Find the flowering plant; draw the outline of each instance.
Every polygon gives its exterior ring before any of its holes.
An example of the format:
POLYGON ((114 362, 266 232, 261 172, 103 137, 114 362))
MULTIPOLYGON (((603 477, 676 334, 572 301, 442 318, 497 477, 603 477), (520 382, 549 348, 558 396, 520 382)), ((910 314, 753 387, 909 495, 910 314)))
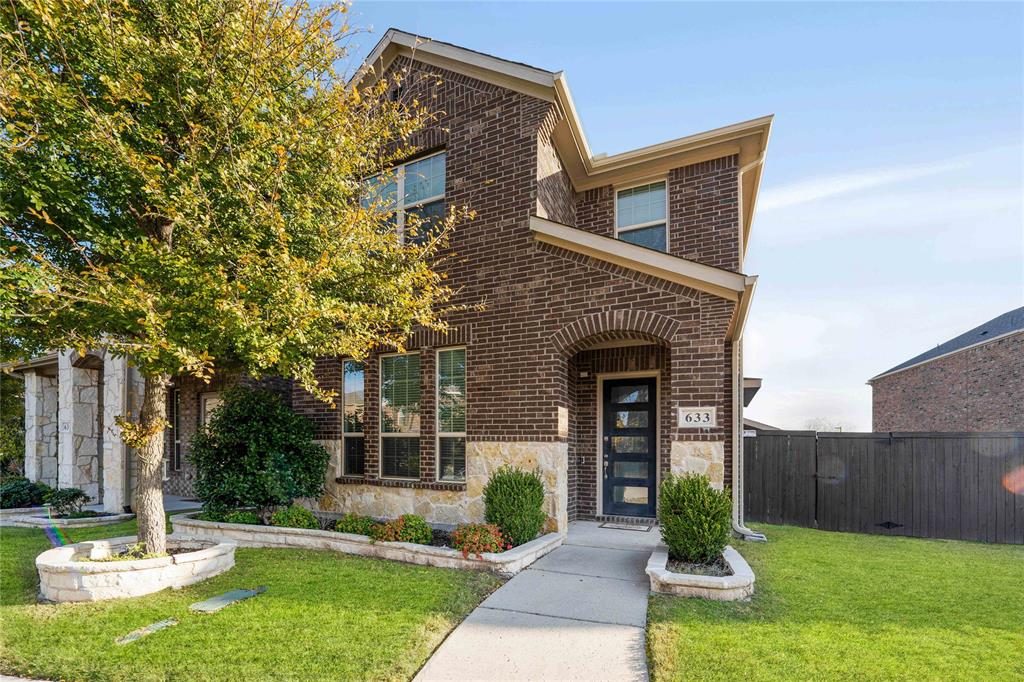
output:
POLYGON ((487 552, 495 553, 504 551, 512 548, 513 544, 501 531, 496 524, 462 524, 451 535, 453 547, 462 551, 464 557, 468 558, 470 554, 475 554, 478 558, 482 558, 482 553, 487 552))

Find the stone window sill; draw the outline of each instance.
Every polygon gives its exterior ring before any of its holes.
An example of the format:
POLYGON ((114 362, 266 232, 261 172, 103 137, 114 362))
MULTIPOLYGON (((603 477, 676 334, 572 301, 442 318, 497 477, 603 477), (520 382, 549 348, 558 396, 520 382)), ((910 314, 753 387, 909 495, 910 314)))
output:
POLYGON ((423 489, 443 491, 466 491, 466 482, 404 480, 400 479, 377 479, 354 476, 342 476, 335 479, 338 484, 359 484, 385 487, 408 488, 423 489))

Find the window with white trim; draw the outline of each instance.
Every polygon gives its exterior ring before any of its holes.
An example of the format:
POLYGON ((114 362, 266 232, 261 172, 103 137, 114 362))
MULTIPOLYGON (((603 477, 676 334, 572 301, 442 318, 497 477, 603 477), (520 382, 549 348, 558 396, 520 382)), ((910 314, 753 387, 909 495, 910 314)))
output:
POLYGON ((616 194, 615 225, 615 235, 618 239, 638 245, 662 251, 668 252, 667 233, 667 202, 666 181, 661 181, 620 190, 616 194))
POLYGON ((389 218, 395 226, 401 240, 420 244, 430 238, 434 226, 444 219, 445 211, 445 199, 446 152, 441 152, 403 164, 366 180, 367 190, 362 200, 364 208, 376 205, 383 210, 392 212, 389 218), (407 216, 411 214, 419 217, 422 222, 414 235, 411 226, 407 229, 407 216))
POLYGON ((420 358, 418 353, 381 356, 381 388, 380 434, 381 438, 381 476, 387 478, 419 479, 419 466, 420 398, 421 387, 420 368, 420 358))
POLYGON ((200 422, 203 427, 208 426, 213 413, 221 406, 222 402, 221 394, 217 392, 200 393, 200 422))
POLYGON ((177 471, 181 471, 182 456, 182 448, 180 414, 180 389, 172 389, 170 392, 168 410, 168 423, 167 440, 169 448, 169 466, 170 470, 177 471))
POLYGON ((445 481, 465 481, 466 413, 466 348, 442 349, 437 352, 437 397, 438 479, 445 481))
POLYGON ((364 419, 365 412, 364 387, 365 368, 364 363, 346 359, 343 363, 342 404, 343 412, 342 457, 341 470, 344 476, 363 476, 365 462, 364 419))

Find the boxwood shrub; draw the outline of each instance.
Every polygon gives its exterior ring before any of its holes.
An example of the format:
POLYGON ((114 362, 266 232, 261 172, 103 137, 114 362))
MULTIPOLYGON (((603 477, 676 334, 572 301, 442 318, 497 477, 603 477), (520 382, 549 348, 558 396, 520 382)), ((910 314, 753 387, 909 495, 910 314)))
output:
POLYGON ((348 513, 335 523, 335 531, 345 533, 370 536, 372 529, 377 523, 372 517, 360 515, 352 513, 348 513))
POLYGON ((315 515, 309 510, 299 505, 292 505, 288 507, 283 507, 275 511, 271 517, 271 525, 280 527, 284 527, 308 529, 319 529, 320 525, 315 515))
POLYGON ((244 510, 238 510, 227 513, 223 517, 223 522, 232 523, 254 525, 260 525, 262 521, 258 514, 252 511, 244 510))
POLYGON ((658 507, 658 517, 661 533, 671 558, 691 563, 712 563, 720 557, 730 537, 732 503, 728 493, 711 487, 709 479, 705 475, 690 474, 681 476, 669 476, 661 483, 658 507))
POLYGON ((40 482, 32 482, 25 478, 11 478, 4 481, 0 488, 0 508, 4 509, 39 506, 45 502, 53 490, 50 486, 40 482))
POLYGON ((492 475, 483 491, 486 521, 499 527, 501 531, 514 547, 535 539, 543 527, 546 516, 543 510, 544 494, 543 482, 538 472, 525 470, 505 465, 492 475))

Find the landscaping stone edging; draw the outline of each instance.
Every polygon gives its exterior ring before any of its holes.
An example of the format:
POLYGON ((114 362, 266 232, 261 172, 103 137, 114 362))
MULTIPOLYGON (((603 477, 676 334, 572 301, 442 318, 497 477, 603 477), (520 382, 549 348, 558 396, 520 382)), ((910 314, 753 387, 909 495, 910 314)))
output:
POLYGON ((36 506, 32 507, 0 509, 0 519, 5 519, 11 516, 18 516, 31 514, 40 512, 41 511, 45 511, 45 507, 41 506, 36 506))
POLYGON ((661 545, 652 552, 645 571, 650 579, 651 592, 726 601, 738 600, 750 597, 754 591, 755 576, 749 565, 733 547, 727 546, 723 552, 723 558, 733 572, 733 575, 721 577, 671 572, 667 569, 668 557, 668 549, 661 545))
POLYGON ((75 559, 79 557, 103 558, 110 555, 114 549, 138 542, 135 536, 90 541, 54 548, 41 553, 35 560, 40 579, 40 598, 55 602, 83 602, 135 597, 160 591, 169 587, 179 588, 213 577, 233 567, 236 544, 229 541, 216 542, 174 535, 168 536, 168 547, 195 549, 184 553, 149 559, 101 562, 75 559))
POLYGON ((365 536, 334 531, 263 526, 206 521, 194 518, 189 513, 171 518, 176 534, 211 540, 226 538, 244 547, 274 548, 301 548, 330 550, 367 557, 380 558, 422 565, 467 570, 489 571, 507 577, 511 577, 563 543, 564 535, 557 533, 549 533, 527 543, 501 553, 484 553, 479 557, 473 554, 465 558, 460 550, 409 543, 374 541, 365 536))
POLYGON ((39 516, 39 508, 35 508, 33 514, 15 515, 0 517, 0 525, 11 527, 34 528, 40 528, 52 526, 59 528, 69 528, 90 527, 108 525, 135 518, 135 513, 126 513, 80 518, 51 518, 45 515, 39 516))

